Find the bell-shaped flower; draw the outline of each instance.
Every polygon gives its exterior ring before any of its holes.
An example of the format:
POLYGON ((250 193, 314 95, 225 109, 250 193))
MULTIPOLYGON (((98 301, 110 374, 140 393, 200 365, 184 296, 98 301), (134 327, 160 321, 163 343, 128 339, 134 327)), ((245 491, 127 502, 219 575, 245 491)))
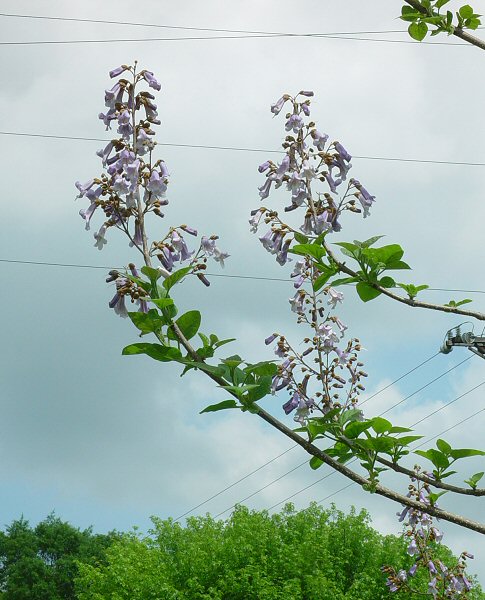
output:
POLYGON ((173 246, 180 255, 180 260, 183 261, 191 257, 194 252, 189 252, 188 248, 184 239, 177 231, 173 231, 171 235, 171 242, 173 246))
POLYGON ((332 309, 335 309, 338 302, 342 302, 344 297, 343 293, 336 291, 333 287, 329 287, 327 291, 328 299, 327 303, 331 306, 332 309))
POLYGON ((278 167, 276 171, 276 176, 280 182, 282 178, 289 168, 290 164, 290 157, 286 154, 282 161, 278 167))
POLYGON ((262 200, 266 199, 269 195, 272 183, 273 183, 273 179, 270 175, 266 180, 264 184, 258 188, 259 190, 259 195, 262 200))
POLYGON ((135 246, 139 248, 142 248, 143 244, 143 236, 141 227, 138 219, 136 219, 135 222, 135 227, 134 234, 132 240, 130 240, 129 244, 131 247, 135 246))
POLYGON ((133 128, 131 122, 131 113, 127 110, 123 110, 118 116, 118 122, 119 126, 117 131, 125 140, 129 140, 133 132, 133 128))
POLYGON ((311 132, 311 136, 313 139, 313 143, 321 153, 323 151, 325 150, 325 146, 328 140, 328 136, 329 135, 320 133, 318 130, 314 129, 311 132))
POLYGON ((129 66, 127 65, 122 65, 110 71, 109 74, 110 78, 114 78, 118 76, 125 71, 129 69, 129 66))
POLYGON ((306 117, 310 115, 310 107, 308 103, 306 102, 302 104, 301 103, 301 108, 306 117))
POLYGON ((96 202, 92 202, 87 209, 82 209, 79 211, 79 215, 85 220, 85 229, 88 230, 90 229, 90 222, 91 218, 95 211, 97 207, 97 203, 96 202))
POLYGON ((106 114, 103 113, 99 113, 98 117, 101 121, 102 120, 106 127, 106 130, 109 130, 111 127, 111 121, 115 120, 117 118, 116 115, 116 110, 114 109, 110 109, 106 114))
POLYGON ((102 250, 103 246, 107 244, 107 241, 105 237, 106 230, 106 226, 104 224, 99 230, 98 232, 94 233, 94 236, 95 242, 94 246, 98 248, 98 250, 102 250))
POLYGON ((153 72, 152 72, 145 70, 142 73, 142 74, 144 78, 147 82, 149 86, 150 87, 158 91, 162 90, 161 89, 161 86, 157 79, 154 76, 153 72))
POLYGON ((123 96, 125 89, 118 81, 110 90, 105 90, 105 106, 109 108, 114 109, 117 103, 121 105, 123 96))
POLYGON ((259 210, 252 211, 251 214, 251 218, 249 219, 249 223, 251 226, 250 230, 252 233, 256 233, 258 231, 258 227, 262 217, 264 213, 264 210, 258 209, 259 210))
POLYGON ((220 264, 223 269, 224 267, 224 260, 229 257, 229 254, 225 252, 222 252, 219 248, 215 247, 214 250, 213 256, 214 260, 220 264))
POLYGON ((80 198, 85 196, 88 190, 92 188, 94 184, 94 179, 90 180, 84 184, 82 184, 78 181, 75 182, 75 187, 79 190, 79 195, 75 198, 80 198))
POLYGON ((123 176, 120 176, 116 177, 112 186, 113 190, 119 195, 122 196, 127 195, 130 189, 130 182, 123 176))
POLYGON ((318 235, 333 228, 332 222, 332 218, 327 211, 323 211, 325 212, 319 214, 315 217, 314 224, 314 232, 318 235))
POLYGON ((289 99, 289 95, 285 94, 275 103, 271 105, 271 113, 275 115, 275 116, 279 114, 287 100, 289 99))
POLYGON ((305 91, 303 90, 299 92, 299 95, 302 95, 306 97, 312 97, 314 96, 314 92, 312 91, 305 91))
POLYGON ((415 539, 414 538, 408 546, 407 551, 407 552, 410 556, 414 556, 419 550, 416 543, 415 539))
POLYGON ((357 197, 364 211, 363 215, 365 219, 369 214, 369 210, 371 206, 375 201, 375 196, 370 195, 368 191, 361 185, 359 181, 352 179, 351 182, 357 188, 358 192, 357 197))
POLYGON ((105 148, 100 150, 96 152, 96 155, 100 157, 102 160, 103 167, 107 164, 108 159, 114 147, 113 142, 109 142, 105 147, 105 148))
POLYGON ((148 182, 146 188, 155 198, 162 198, 167 190, 167 186, 161 175, 158 171, 154 170, 151 174, 148 182))
POLYGON ((283 409, 286 415, 290 414, 292 411, 298 407, 300 400, 300 396, 298 392, 294 392, 293 396, 283 405, 283 409))
POLYGON ((265 162, 260 165, 259 165, 258 169, 259 173, 262 173, 269 169, 272 164, 272 162, 270 161, 265 161, 265 162))
POLYGON ((346 162, 350 162, 352 158, 352 157, 347 151, 339 142, 335 142, 334 145, 335 148, 338 153, 346 162))
POLYGON ((215 250, 216 238, 217 237, 212 237, 202 236, 201 241, 201 248, 205 253, 208 256, 212 256, 215 250))
POLYGON ((291 130, 296 134, 301 130, 304 124, 301 116, 297 114, 292 114, 289 118, 285 125, 285 130, 289 132, 291 130))
POLYGON ((291 311, 296 313, 298 314, 303 313, 305 294, 302 290, 298 290, 293 298, 290 298, 289 300, 291 307, 291 311))
POLYGON ((290 247, 291 243, 291 239, 287 239, 278 253, 276 259, 278 263, 282 266, 287 262, 292 260, 288 257, 288 251, 290 247))

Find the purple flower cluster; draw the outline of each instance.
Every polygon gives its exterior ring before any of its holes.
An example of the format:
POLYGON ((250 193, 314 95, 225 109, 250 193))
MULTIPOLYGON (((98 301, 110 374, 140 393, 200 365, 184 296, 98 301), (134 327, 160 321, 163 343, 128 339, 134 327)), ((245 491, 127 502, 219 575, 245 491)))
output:
MULTIPOLYGON (((158 258, 161 264, 160 271, 166 278, 177 264, 188 262, 201 281, 208 284, 203 272, 206 267, 207 257, 211 257, 222 266, 228 255, 215 245, 216 236, 203 239, 197 252, 188 248, 184 235, 197 236, 197 231, 186 225, 171 228, 162 240, 149 243, 145 228, 145 218, 150 212, 159 217, 164 217, 161 208, 169 203, 166 197, 170 176, 164 160, 153 160, 152 153, 156 144, 152 126, 160 124, 154 95, 146 90, 139 91, 137 87, 143 84, 156 91, 160 91, 160 84, 151 71, 143 70, 137 73, 136 62, 134 66, 122 65, 109 72, 112 79, 123 75, 111 88, 105 91, 105 104, 107 111, 98 115, 109 130, 116 121, 118 138, 109 141, 105 147, 97 152, 104 171, 102 175, 83 184, 76 182, 79 198, 86 198, 90 204, 79 212, 89 230, 91 221, 98 208, 104 214, 105 220, 94 236, 96 247, 100 250, 107 244, 106 234, 110 228, 119 229, 128 236, 130 245, 142 253, 145 264, 150 265, 152 256, 158 258)), ((109 281, 116 283, 116 293, 109 306, 122 316, 126 314, 125 297, 130 296, 133 302, 137 302, 141 311, 147 310, 145 294, 133 285, 131 279, 119 275, 114 280, 110 274, 109 281)))
MULTIPOLYGON (((386 585, 392 593, 401 590, 414 592, 411 580, 416 574, 419 569, 425 571, 428 577, 428 594, 437 600, 465 598, 472 589, 472 584, 465 575, 466 559, 473 559, 472 555, 465 551, 461 554, 457 563, 451 567, 445 565, 435 556, 436 545, 442 542, 443 533, 435 527, 433 518, 424 511, 406 506, 401 512, 397 513, 400 522, 405 522, 407 530, 405 534, 408 541, 407 553, 415 560, 408 570, 401 569, 397 571, 391 566, 383 566, 381 570, 387 575, 386 585)), ((418 501, 426 507, 430 505, 430 486, 413 477, 407 496, 418 501)), ((428 478, 433 479, 433 475, 429 473, 424 473, 428 478)), ((417 466, 416 473, 419 477, 420 470, 417 466)))

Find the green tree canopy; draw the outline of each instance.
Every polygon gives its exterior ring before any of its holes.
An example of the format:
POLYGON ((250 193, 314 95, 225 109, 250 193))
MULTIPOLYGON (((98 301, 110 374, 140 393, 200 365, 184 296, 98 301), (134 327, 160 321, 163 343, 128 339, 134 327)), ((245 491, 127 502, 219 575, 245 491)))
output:
MULTIPOLYGON (((383 600, 390 597, 380 568, 384 563, 410 567, 413 559, 406 553, 407 542, 399 537, 381 535, 371 527, 368 512, 352 510, 347 516, 333 507, 326 510, 313 503, 308 509, 296 512, 290 504, 279 514, 270 515, 265 511, 250 511, 244 507, 238 507, 227 521, 216 521, 209 516, 188 518, 185 528, 172 520, 152 519, 154 527, 146 537, 136 533, 126 534, 107 549, 107 563, 103 565, 80 565, 76 588, 79 600, 354 600, 383 600)), ((444 545, 439 551, 442 562, 450 564, 456 560, 444 545)), ((477 588, 471 598, 485 598, 477 588)), ((423 580, 417 584, 426 592, 428 582, 423 580)), ((400 594, 400 598, 412 598, 406 594, 400 594)))

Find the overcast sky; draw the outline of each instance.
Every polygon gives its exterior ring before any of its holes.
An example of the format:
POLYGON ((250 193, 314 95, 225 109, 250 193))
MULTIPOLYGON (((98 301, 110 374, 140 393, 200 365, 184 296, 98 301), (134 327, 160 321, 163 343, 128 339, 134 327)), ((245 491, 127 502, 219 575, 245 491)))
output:
MULTIPOLYGON (((385 0, 336 2, 279 0, 146 2, 115 1, 73 3, 38 0, 3 0, 3 13, 112 20, 184 27, 295 33, 390 32, 355 36, 365 40, 298 37, 169 41, 175 38, 232 35, 200 31, 0 17, 1 42, 169 38, 164 41, 1 46, 0 131, 110 139, 96 115, 103 109, 109 69, 134 60, 154 72, 163 85, 158 100, 162 121, 158 150, 172 174, 164 228, 182 222, 220 237, 220 246, 231 254, 224 274, 275 278, 289 276, 261 247, 247 225, 248 211, 259 206, 257 166, 271 155, 261 153, 172 147, 171 143, 275 150, 284 136, 284 119, 273 119, 268 106, 286 92, 314 89, 313 116, 318 126, 356 155, 353 173, 377 198, 370 219, 348 218, 339 239, 364 239, 380 233, 405 248, 405 258, 414 268, 407 281, 448 289, 483 290, 484 167, 380 160, 392 158, 484 163, 483 52, 442 37, 433 45, 410 43, 398 16, 401 2, 385 0)), ((197 373, 180 379, 177 369, 139 357, 121 357, 122 347, 138 340, 131 324, 116 317, 106 306, 114 291, 104 283, 105 270, 2 263, 2 324, 0 417, 0 501, 2 525, 23 514, 34 524, 52 511, 81 528, 92 524, 97 532, 148 525, 150 515, 177 517, 293 445, 248 413, 198 415, 202 407, 225 398, 197 373)), ((92 265, 120 266, 134 258, 124 240, 112 234, 102 254, 93 246, 92 233, 85 233, 73 182, 99 175, 98 142, 1 135, 3 233, 0 239, 0 259, 92 265)), ((203 310, 203 330, 238 339, 228 351, 252 360, 273 358, 262 340, 275 330, 299 336, 287 303, 294 289, 285 282, 213 277, 210 289, 189 281, 176 292, 181 307, 203 310)), ((364 306, 349 288, 341 315, 364 344, 369 396, 437 352, 447 329, 465 320, 399 306, 381 298, 364 306)), ((485 363, 475 356, 393 410, 388 417, 403 426, 414 423, 485 380, 485 363)), ((333 474, 292 499, 298 508, 313 500, 370 509, 377 529, 397 533, 396 506, 352 487, 327 499, 348 482, 333 474)), ((218 514, 305 461, 305 454, 296 448, 194 512, 218 514)), ((448 356, 440 355, 365 405, 372 416, 395 404, 466 358, 466 350, 456 350, 448 356)), ((244 502, 254 508, 270 507, 328 474, 324 467, 315 473, 304 465, 244 502)), ((431 438, 485 406, 483 386, 422 422, 416 429, 431 438)), ((458 552, 465 548, 479 555, 471 570, 480 572, 485 546, 480 536, 443 523, 445 542, 458 552)), ((458 447, 481 447, 483 419, 478 416, 444 435, 458 447)), ((440 505, 483 521, 483 501, 468 502, 445 495, 440 505)), ((478 310, 484 294, 429 291, 424 297, 437 302, 470 296, 478 310)), ((262 405, 281 418, 283 397, 269 398, 262 405)), ((465 476, 483 469, 483 460, 475 459, 464 465, 465 476)), ((478 13, 485 13, 484 0, 473 3, 478 13)), ((405 493, 406 482, 396 482, 405 493)))

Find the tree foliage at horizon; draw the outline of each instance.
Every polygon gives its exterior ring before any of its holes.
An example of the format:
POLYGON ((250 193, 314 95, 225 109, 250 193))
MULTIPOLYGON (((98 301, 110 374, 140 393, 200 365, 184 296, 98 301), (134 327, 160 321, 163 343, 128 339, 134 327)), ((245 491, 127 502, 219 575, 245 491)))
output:
MULTIPOLYGON (((135 532, 126 534, 107 549, 107 562, 100 566, 80 565, 76 588, 79 600, 275 600, 383 600, 390 596, 380 567, 384 562, 410 567, 414 559, 407 554, 407 543, 402 537, 381 535, 371 527, 368 513, 364 509, 358 513, 353 509, 346 515, 334 507, 326 510, 314 503, 304 510, 296 511, 290 503, 279 513, 269 515, 267 511, 251 511, 242 506, 238 506, 227 521, 213 519, 209 515, 189 518, 185 527, 171 520, 152 518, 153 527, 147 537, 135 532)), ((456 560, 449 549, 441 545, 438 551, 440 560, 451 566, 456 560)), ((426 594, 428 582, 425 573, 416 575, 415 587, 426 594)), ((477 584, 468 597, 474 600, 485 598, 477 584)), ((403 592, 401 598, 408 600, 416 596, 403 592)))
POLYGON ((91 527, 82 531, 57 517, 53 513, 34 527, 30 526, 28 521, 22 517, 14 521, 0 533, 0 599, 5 600, 75 600, 74 581, 77 571, 77 560, 87 564, 99 564, 104 561, 105 552, 111 543, 120 536, 114 532, 106 534, 94 534, 91 527))

